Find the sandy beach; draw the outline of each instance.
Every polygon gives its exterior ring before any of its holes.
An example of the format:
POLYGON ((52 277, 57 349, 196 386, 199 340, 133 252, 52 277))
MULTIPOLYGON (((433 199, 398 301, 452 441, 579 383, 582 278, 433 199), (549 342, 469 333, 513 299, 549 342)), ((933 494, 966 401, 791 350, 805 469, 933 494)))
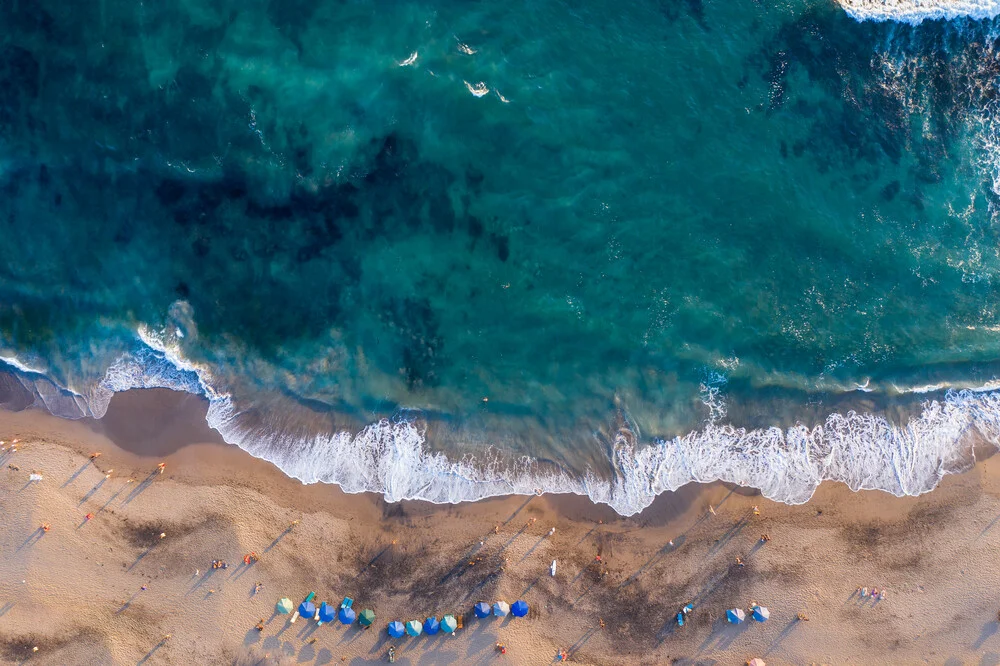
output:
POLYGON ((105 420, 68 422, 34 411, 0 413, 0 439, 4 440, 0 481, 0 662, 50 664, 384 664, 393 645, 397 664, 550 664, 562 649, 577 664, 739 664, 758 656, 769 664, 1000 663, 996 550, 1000 542, 1000 489, 994 460, 984 460, 967 473, 947 477, 937 490, 918 498, 899 498, 827 484, 804 506, 785 506, 764 500, 752 490, 693 485, 660 497, 646 512, 626 520, 577 496, 512 497, 450 507, 408 502, 389 505, 377 496, 345 494, 333 486, 303 485, 220 440, 200 419, 206 406, 195 397, 163 391, 134 391, 116 396, 105 420), (337 605, 347 595, 378 616, 371 630, 299 619, 294 625, 274 610, 281 596, 300 602, 308 593, 337 605), (385 624, 447 614, 465 615, 457 634, 389 640, 385 624), (472 605, 499 600, 529 602, 529 617, 474 619, 472 605), (767 623, 727 624, 724 611, 754 602, 771 609, 767 623), (682 628, 674 616, 687 601, 695 605, 682 628), (858 595, 859 586, 886 590, 882 600, 858 595), (252 551, 260 558, 247 567, 242 558, 252 551), (213 570, 211 561, 222 559, 229 568, 213 570), (555 577, 548 575, 552 559, 559 561, 555 577))

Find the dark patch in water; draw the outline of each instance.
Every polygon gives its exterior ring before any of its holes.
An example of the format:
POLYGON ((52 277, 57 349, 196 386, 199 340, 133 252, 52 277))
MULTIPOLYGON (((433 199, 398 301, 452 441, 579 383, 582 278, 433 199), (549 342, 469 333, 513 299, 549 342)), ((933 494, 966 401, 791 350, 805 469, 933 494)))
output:
POLYGON ((899 180, 894 180, 883 188, 881 191, 881 196, 885 201, 890 202, 897 196, 901 189, 901 184, 899 180))

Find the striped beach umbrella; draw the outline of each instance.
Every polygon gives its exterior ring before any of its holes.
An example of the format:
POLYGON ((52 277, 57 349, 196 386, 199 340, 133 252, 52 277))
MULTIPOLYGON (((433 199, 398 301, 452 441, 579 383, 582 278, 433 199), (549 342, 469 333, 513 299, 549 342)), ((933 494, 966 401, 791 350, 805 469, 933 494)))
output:
POLYGON ((419 621, 411 620, 406 623, 405 629, 407 634, 413 637, 419 636, 422 632, 422 625, 419 621))
POLYGON ((765 607, 757 605, 752 608, 752 618, 758 622, 765 622, 769 617, 769 610, 765 607))
POLYGON ((356 613, 351 607, 342 607, 339 611, 337 616, 342 625, 352 625, 356 618, 356 613))
POLYGON ((445 615, 441 621, 441 630, 447 633, 451 634, 455 632, 457 628, 457 621, 453 615, 445 615))
POLYGON ((506 602, 502 601, 496 601, 493 606, 493 614, 498 617, 503 617, 507 616, 510 612, 510 606, 506 602))
POLYGON ((290 599, 286 598, 281 598, 276 605, 276 612, 283 614, 290 614, 294 607, 293 603, 290 599))
POLYGON ((733 624, 738 624, 744 621, 745 617, 745 613, 740 609, 731 609, 726 611, 726 616, 728 621, 733 624))
POLYGON ((477 618, 481 618, 480 619, 488 617, 491 613, 491 609, 490 605, 484 602, 477 602, 474 607, 474 612, 477 618))
POLYGON ((402 637, 406 633, 406 629, 402 622, 398 621, 393 621, 389 623, 387 628, 389 636, 393 638, 398 638, 402 637))
POLYGON ((510 610, 512 615, 516 617, 525 617, 529 611, 529 607, 527 603, 523 600, 519 600, 512 604, 510 610))
POLYGON ((370 609, 364 609, 360 614, 359 619, 359 623, 363 626, 367 627, 372 625, 374 622, 376 617, 374 612, 370 609))
POLYGON ((438 633, 441 627, 440 622, 434 617, 427 617, 423 624, 423 629, 425 634, 430 635, 434 635, 438 633))

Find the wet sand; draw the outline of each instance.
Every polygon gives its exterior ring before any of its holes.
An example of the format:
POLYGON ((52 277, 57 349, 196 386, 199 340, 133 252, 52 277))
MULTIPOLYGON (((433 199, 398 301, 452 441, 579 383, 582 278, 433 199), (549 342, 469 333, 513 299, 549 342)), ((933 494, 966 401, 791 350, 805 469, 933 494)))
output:
POLYGON ((0 412, 0 440, 20 439, 17 452, 0 451, 0 663, 77 664, 384 664, 389 645, 396 646, 396 664, 551 664, 562 648, 579 664, 741 663, 756 656, 770 664, 843 663, 1000 663, 999 586, 995 555, 1000 544, 1000 484, 994 457, 964 474, 948 476, 937 490, 918 498, 895 498, 879 492, 852 493, 840 484, 824 484, 807 505, 775 505, 748 489, 693 485, 662 496, 642 514, 626 519, 576 496, 512 497, 451 506, 412 502, 389 504, 374 495, 348 495, 333 486, 303 485, 220 440, 203 422, 205 404, 196 397, 162 391, 135 391, 116 396, 107 416, 99 422, 58 420, 36 411, 0 412), (273 612, 276 599, 287 595, 297 604, 310 591, 330 603, 352 596, 356 608, 374 608, 378 619, 370 630, 288 619, 273 612), (385 624, 447 613, 466 615, 458 634, 389 640, 385 624), (522 599, 532 605, 529 618, 476 620, 470 612, 474 602, 522 599), (747 608, 753 600, 771 609, 770 621, 731 626, 723 618, 726 608, 747 608), (886 588, 884 601, 859 597, 859 586, 886 588), (696 608, 681 629, 673 616, 689 600, 696 608), (251 550, 261 558, 249 567, 242 561, 251 550), (210 568, 214 558, 228 561, 228 570, 210 568), (557 576, 548 575, 552 559, 558 559, 557 576), (497 641, 509 647, 506 656, 496 652, 497 641), (29 483, 32 470, 45 478, 29 483))

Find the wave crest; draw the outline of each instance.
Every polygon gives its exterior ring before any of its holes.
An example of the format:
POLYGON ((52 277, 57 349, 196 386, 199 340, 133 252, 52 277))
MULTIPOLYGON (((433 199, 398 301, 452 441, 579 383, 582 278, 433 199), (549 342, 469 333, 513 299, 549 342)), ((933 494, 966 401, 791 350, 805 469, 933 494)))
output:
POLYGON ((933 20, 937 19, 952 20, 960 18, 989 19, 1000 15, 1000 0, 936 0, 925 2, 918 0, 836 0, 850 16, 860 21, 892 21, 913 24, 918 24, 925 20, 933 20))

